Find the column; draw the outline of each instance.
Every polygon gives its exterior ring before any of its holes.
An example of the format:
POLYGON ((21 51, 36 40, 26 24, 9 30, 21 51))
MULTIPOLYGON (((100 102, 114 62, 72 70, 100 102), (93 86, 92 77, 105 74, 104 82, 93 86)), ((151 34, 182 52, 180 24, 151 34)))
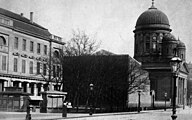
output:
POLYGON ((4 86, 3 91, 5 91, 5 87, 8 87, 8 81, 4 81, 4 86))
POLYGON ((29 83, 26 83, 26 92, 29 93, 31 92, 30 89, 29 83))
POLYGON ((62 91, 63 87, 63 85, 62 83, 60 88, 61 88, 62 91))
POLYGON ((15 82, 10 80, 8 83, 8 87, 13 87, 13 82, 15 82))
POLYGON ((40 91, 43 92, 44 92, 44 85, 42 84, 41 83, 41 87, 40 91))
POLYGON ((175 99, 176 101, 176 105, 178 105, 179 101, 179 83, 180 77, 179 76, 177 77, 175 83, 176 81, 176 95, 175 99))
MULTIPOLYGON (((41 84, 40 85, 40 91, 38 92, 44 92, 44 87, 43 83, 41 84)), ((40 96, 42 96, 42 93, 40 93, 40 96)))
POLYGON ((185 79, 183 78, 182 80, 183 84, 182 82, 183 86, 183 109, 185 109, 185 103, 186 105, 185 98, 185 79))
POLYGON ((34 84, 34 96, 37 96, 38 95, 37 91, 38 92, 37 88, 37 84, 34 84))
POLYGON ((22 82, 19 82, 18 85, 19 88, 22 88, 22 82))
POLYGON ((50 82, 49 89, 50 91, 54 90, 54 86, 52 82, 50 82))
POLYGON ((23 91, 22 84, 21 80, 20 82, 19 80, 18 87, 21 88, 22 88, 21 90, 23 93, 24 89, 23 91))
POLYGON ((52 84, 52 90, 55 90, 55 87, 54 86, 56 85, 52 84))
POLYGON ((185 98, 185 103, 187 103, 187 78, 185 78, 184 81, 184 86, 185 98))

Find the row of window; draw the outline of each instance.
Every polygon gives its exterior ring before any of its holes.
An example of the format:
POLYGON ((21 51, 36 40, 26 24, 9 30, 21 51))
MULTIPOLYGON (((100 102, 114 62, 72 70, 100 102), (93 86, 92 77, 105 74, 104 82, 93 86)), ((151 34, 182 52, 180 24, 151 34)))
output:
MULTIPOLYGON (((14 72, 18 72, 18 58, 14 58, 13 70, 14 72)), ((34 73, 33 70, 34 66, 34 62, 32 61, 30 61, 29 64, 29 74, 33 74, 34 73)), ((22 62, 22 67, 21 65, 22 69, 21 72, 24 73, 26 73, 26 60, 23 59, 22 62)), ((45 64, 43 64, 43 75, 46 75, 47 67, 47 65, 45 64)), ((37 74, 40 74, 40 62, 37 62, 37 74)))
MULTIPOLYGON (((37 74, 41 74, 41 69, 43 70, 42 73, 43 75, 47 75, 47 64, 43 63, 37 62, 37 74)), ((59 65, 53 65, 53 77, 58 77, 60 74, 61 70, 59 65)), ((7 56, 2 56, 2 70, 4 71, 6 70, 7 60, 7 56)), ((14 58, 13 63, 14 61, 13 66, 13 70, 14 72, 18 72, 18 58, 14 58)), ((21 71, 22 73, 26 73, 26 60, 22 59, 21 66, 21 71)), ((32 61, 30 61, 29 64, 29 74, 33 74, 34 72, 33 70, 34 66, 34 62, 32 61)))
POLYGON ((141 34, 136 34, 135 36, 137 41, 136 42, 136 48, 135 52, 137 53, 138 52, 137 48, 138 49, 137 47, 139 47, 139 43, 138 42, 144 41, 144 51, 147 52, 153 52, 157 53, 155 52, 161 53, 161 49, 162 43, 163 35, 161 32, 158 37, 157 34, 151 34, 151 36, 148 34, 145 35, 141 34))
MULTIPOLYGON (((47 69, 48 71, 47 64, 43 63, 37 62, 37 74, 41 74, 41 68, 43 70, 42 73, 43 75, 47 75, 47 69)), ((55 77, 59 76, 60 70, 60 66, 53 65, 53 77, 55 77)), ((16 58, 14 58, 14 64, 13 68, 14 72, 17 72, 18 70, 18 59, 16 58)), ((34 65, 33 61, 30 61, 29 64, 29 74, 33 74, 34 72, 33 71, 34 65)), ((22 73, 26 73, 26 60, 23 59, 22 62, 22 71, 21 69, 22 73)))
POLYGON ((3 18, 0 18, 0 23, 8 25, 11 25, 10 22, 11 21, 3 18))
MULTIPOLYGON (((14 44, 14 49, 18 49, 19 47, 19 41, 18 37, 15 37, 14 44)), ((26 48, 27 44, 27 40, 25 39, 23 39, 22 42, 22 49, 23 51, 27 51, 26 48)), ((34 42, 32 41, 30 41, 29 45, 30 43, 30 46, 29 51, 32 52, 34 52, 34 42)), ((37 53, 40 54, 41 52, 41 44, 39 43, 37 43, 37 53)), ((43 49, 45 49, 43 51, 45 56, 46 54, 47 56, 47 44, 46 46, 45 44, 43 49)))

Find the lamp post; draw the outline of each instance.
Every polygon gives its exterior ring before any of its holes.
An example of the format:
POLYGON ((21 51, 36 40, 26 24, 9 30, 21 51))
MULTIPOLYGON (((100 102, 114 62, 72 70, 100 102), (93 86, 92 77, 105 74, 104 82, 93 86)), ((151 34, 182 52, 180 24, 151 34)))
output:
POLYGON ((167 93, 164 94, 165 100, 165 107, 164 111, 166 111, 166 105, 167 93))
POLYGON ((27 109, 26 113, 27 111, 26 118, 25 120, 31 120, 30 107, 30 105, 29 96, 26 100, 26 105, 27 109))
POLYGON ((138 90, 138 113, 140 113, 140 102, 141 90, 138 90))
POLYGON ((155 91, 153 90, 152 89, 150 93, 151 95, 151 105, 154 110, 155 105, 154 101, 155 103, 155 91))
POLYGON ((178 76, 178 72, 180 67, 180 63, 183 61, 178 57, 176 56, 172 58, 170 62, 172 70, 173 78, 173 92, 172 101, 173 99, 172 108, 172 117, 171 115, 172 119, 172 120, 176 120, 177 117, 176 112, 176 97, 177 91, 176 80, 178 76))
POLYGON ((192 96, 191 94, 189 99, 190 109, 191 107, 191 102, 192 96))
POLYGON ((93 113, 93 89, 94 85, 92 83, 89 85, 90 89, 90 108, 89 115, 92 115, 93 113))
POLYGON ((62 113, 62 117, 67 117, 67 102, 65 102, 66 96, 63 97, 63 102, 62 113))
POLYGON ((191 103, 192 99, 192 95, 190 95, 190 101, 189 99, 190 103, 190 109, 191 107, 192 101, 191 103))

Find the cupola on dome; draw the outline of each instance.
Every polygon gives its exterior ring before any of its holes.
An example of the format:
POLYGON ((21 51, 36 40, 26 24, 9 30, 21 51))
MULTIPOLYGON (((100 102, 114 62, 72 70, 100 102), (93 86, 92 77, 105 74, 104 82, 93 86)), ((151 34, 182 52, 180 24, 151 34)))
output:
POLYGON ((185 45, 182 41, 178 40, 178 42, 177 47, 180 48, 185 48, 185 45))
POLYGON ((168 18, 166 14, 154 7, 153 3, 152 6, 146 11, 141 14, 137 20, 135 29, 137 30, 150 28, 155 29, 164 29, 170 31, 171 31, 168 18))
POLYGON ((173 41, 177 41, 175 37, 175 36, 170 33, 166 34, 163 36, 163 41, 168 42, 173 41))

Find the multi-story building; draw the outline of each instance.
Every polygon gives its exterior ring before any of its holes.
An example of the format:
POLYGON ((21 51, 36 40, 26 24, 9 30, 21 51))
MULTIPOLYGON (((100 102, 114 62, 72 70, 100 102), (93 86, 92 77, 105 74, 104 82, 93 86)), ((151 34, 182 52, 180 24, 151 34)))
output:
MULTIPOLYGON (((52 79, 52 72, 49 71, 49 62, 53 56, 58 58, 59 53, 59 49, 65 44, 62 42, 62 38, 54 35, 51 35, 49 31, 45 28, 37 24, 33 20, 33 12, 30 12, 30 19, 27 19, 22 13, 19 15, 4 9, 0 8, 0 92, 5 91, 5 88, 8 87, 13 86, 22 88, 23 92, 29 93, 34 96, 40 96, 39 92, 44 90, 46 86, 48 79, 52 79)), ((59 71, 59 66, 56 66, 54 70, 58 69, 59 71)), ((53 86, 55 84, 53 81, 53 86)))
POLYGON ((171 71, 170 62, 171 58, 176 54, 182 59, 182 62, 178 77, 176 81, 177 87, 177 105, 186 105, 187 83, 187 79, 188 71, 187 66, 185 61, 186 55, 186 49, 185 44, 178 39, 177 39, 172 35, 168 18, 166 14, 159 10, 154 6, 154 2, 152 2, 152 6, 147 10, 141 14, 137 20, 135 30, 134 29, 135 37, 135 45, 134 58, 140 62, 142 63, 143 68, 149 72, 150 85, 150 89, 155 91, 155 99, 158 100, 164 100, 165 93, 166 95, 167 93, 167 98, 172 99, 173 91, 173 80, 171 71))

